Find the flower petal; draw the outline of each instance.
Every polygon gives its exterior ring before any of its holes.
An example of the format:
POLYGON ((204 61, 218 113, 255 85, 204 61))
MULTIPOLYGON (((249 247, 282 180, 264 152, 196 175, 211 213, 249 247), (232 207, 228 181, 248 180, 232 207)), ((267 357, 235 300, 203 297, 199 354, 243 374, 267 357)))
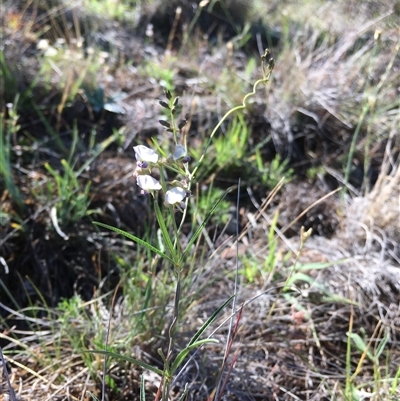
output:
POLYGON ((175 161, 184 157, 187 155, 185 148, 181 145, 177 145, 174 153, 173 158, 175 161))
POLYGON ((162 188, 160 183, 150 175, 139 175, 137 178, 137 185, 142 189, 146 191, 150 191, 159 190, 162 188))
POLYGON ((166 192, 165 196, 165 200, 166 204, 171 205, 173 205, 182 201, 185 199, 186 195, 186 191, 182 188, 178 187, 174 187, 166 192))
POLYGON ((158 161, 158 154, 151 149, 143 145, 139 145, 134 147, 133 148, 135 152, 135 157, 138 162, 146 162, 157 163, 158 161))

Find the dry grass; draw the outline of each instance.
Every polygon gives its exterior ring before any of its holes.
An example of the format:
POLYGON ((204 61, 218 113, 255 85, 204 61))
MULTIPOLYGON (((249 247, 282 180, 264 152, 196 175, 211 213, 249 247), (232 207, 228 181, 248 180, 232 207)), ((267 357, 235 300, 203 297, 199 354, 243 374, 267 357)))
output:
POLYGON ((386 258, 392 259, 393 263, 400 263, 399 243, 400 233, 400 221, 398 212, 400 205, 400 172, 397 145, 394 139, 394 130, 388 140, 382 165, 381 172, 375 185, 370 193, 363 197, 355 198, 349 206, 346 221, 347 225, 346 229, 349 240, 354 241, 361 250, 362 248, 364 253, 373 252, 378 252, 382 261, 386 258))

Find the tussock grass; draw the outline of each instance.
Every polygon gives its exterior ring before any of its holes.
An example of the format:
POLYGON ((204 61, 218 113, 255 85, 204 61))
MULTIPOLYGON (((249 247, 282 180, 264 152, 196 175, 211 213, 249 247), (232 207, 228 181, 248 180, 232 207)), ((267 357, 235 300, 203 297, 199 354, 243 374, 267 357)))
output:
POLYGON ((393 262, 399 262, 399 253, 398 242, 400 225, 397 212, 399 205, 399 185, 400 175, 399 168, 398 151, 393 149, 394 144, 392 135, 388 140, 382 165, 380 174, 374 187, 370 193, 363 197, 356 198, 349 207, 348 230, 349 235, 358 241, 360 246, 367 252, 374 250, 380 253, 382 259, 386 257, 393 258, 393 262))
POLYGON ((307 151, 310 159, 322 157, 320 146, 322 136, 328 140, 325 146, 326 151, 346 156, 351 138, 359 123, 364 133, 358 142, 358 147, 366 140, 371 148, 373 144, 388 137, 393 125, 398 124, 398 104, 393 86, 387 83, 399 80, 398 72, 393 63, 398 56, 399 46, 398 40, 388 32, 383 43, 381 37, 374 39, 372 32, 362 45, 357 43, 363 36, 367 28, 371 31, 378 25, 371 22, 356 31, 350 32, 334 43, 329 43, 329 36, 321 40, 317 33, 310 36, 304 33, 299 34, 290 48, 284 49, 277 59, 276 84, 270 90, 271 107, 268 111, 269 118, 272 123, 274 141, 281 150, 292 153, 307 151), (303 124, 310 127, 312 131, 302 135, 298 131, 303 124), (298 149, 302 136, 305 143, 305 149, 298 149), (365 140, 365 130, 368 130, 369 138, 365 140), (365 104, 369 105, 368 113, 364 111, 365 104))

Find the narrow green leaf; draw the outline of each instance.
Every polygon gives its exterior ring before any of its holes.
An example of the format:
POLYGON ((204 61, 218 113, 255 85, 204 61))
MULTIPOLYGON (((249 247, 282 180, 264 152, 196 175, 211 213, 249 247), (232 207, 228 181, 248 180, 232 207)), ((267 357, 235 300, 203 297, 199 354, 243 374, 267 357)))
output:
POLYGON ((154 204, 157 220, 159 224, 161 231, 163 235, 163 238, 173 259, 175 258, 176 252, 174 246, 172 242, 167 228, 161 211, 159 206, 157 202, 155 200, 154 204))
POLYGON ((354 343, 356 347, 359 351, 363 353, 367 350, 366 354, 370 360, 370 361, 375 362, 375 359, 373 355, 367 348, 368 347, 360 336, 356 333, 347 333, 347 334, 349 337, 354 343))
POLYGON ((226 190, 223 194, 213 206, 203 222, 198 228, 190 239, 182 255, 181 260, 185 260, 185 259, 187 255, 190 251, 191 246, 192 246, 199 236, 210 218, 220 203, 226 196, 228 193, 232 191, 233 187, 231 187, 226 190))
POLYGON ((361 399, 359 395, 359 393, 357 389, 352 385, 351 388, 351 396, 350 400, 353 401, 360 401, 361 399))
POLYGON ((145 247, 150 250, 159 255, 163 258, 167 260, 174 265, 174 261, 168 256, 150 244, 143 240, 135 236, 117 228, 109 225, 98 222, 92 222, 96 225, 103 227, 120 234, 137 243, 145 247))
POLYGON ((163 371, 153 366, 139 360, 123 355, 113 352, 109 351, 95 350, 89 350, 87 351, 82 351, 89 353, 100 354, 115 358, 116 359, 124 360, 128 362, 130 362, 142 367, 162 376, 163 375, 163 371))
POLYGON ((233 295, 218 308, 212 315, 201 327, 192 338, 189 343, 188 346, 189 347, 194 344, 203 333, 212 323, 216 318, 218 315, 225 307, 234 297, 234 295, 233 295))
POLYGON ((152 139, 152 142, 156 148, 157 151, 161 156, 166 157, 167 157, 167 155, 163 149, 162 149, 157 140, 154 136, 152 139))
POLYGON ((89 395, 93 400, 98 401, 100 400, 94 395, 94 394, 89 391, 87 391, 87 395, 88 393, 89 395))
POLYGON ((400 374, 400 368, 398 368, 398 370, 393 380, 393 383, 390 392, 392 396, 397 392, 399 382, 400 374))
POLYGON ((72 131, 72 143, 70 148, 69 153, 67 164, 70 165, 74 164, 73 163, 73 157, 75 154, 76 148, 78 143, 79 135, 78 130, 77 123, 75 120, 74 123, 72 131))
MULTIPOLYGON (((298 273, 294 273, 286 282, 285 284, 288 288, 289 287, 295 284, 296 282, 301 281, 305 282, 311 285, 312 284, 314 284, 315 280, 315 279, 306 274, 297 272, 298 273)), ((321 287, 322 289, 322 286, 318 286, 321 287)))
POLYGON ((161 357, 164 363, 166 362, 166 357, 163 352, 161 348, 160 347, 157 351, 158 353, 161 357))
POLYGON ((218 340, 214 339, 204 339, 199 341, 198 341, 193 344, 189 346, 188 346, 181 351, 179 353, 175 359, 173 363, 170 372, 171 377, 182 363, 189 353, 191 351, 205 344, 210 343, 218 343, 218 340))
POLYGON ((376 356, 377 360, 379 359, 382 353, 385 349, 386 345, 389 340, 389 336, 388 333, 385 333, 385 335, 381 341, 380 342, 378 347, 376 351, 376 356))

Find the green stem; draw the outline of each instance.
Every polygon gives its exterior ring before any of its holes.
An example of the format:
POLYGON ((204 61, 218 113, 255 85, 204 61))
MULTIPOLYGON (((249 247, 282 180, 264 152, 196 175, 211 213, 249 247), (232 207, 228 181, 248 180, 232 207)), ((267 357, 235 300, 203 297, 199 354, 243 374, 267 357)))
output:
MULTIPOLYGON (((189 183, 188 190, 190 190, 192 181, 195 176, 198 169, 204 160, 205 156, 214 136, 223 123, 229 116, 235 112, 246 108, 247 101, 250 97, 255 95, 258 87, 261 84, 267 84, 270 78, 274 65, 274 61, 272 58, 266 59, 271 54, 267 48, 264 53, 261 57, 261 65, 263 77, 254 83, 252 92, 246 94, 243 99, 242 104, 235 107, 229 110, 222 118, 219 122, 214 128, 207 143, 206 147, 191 175, 187 167, 185 167, 189 183), (265 67, 265 62, 267 59, 267 67, 265 67)), ((186 199, 186 207, 183 213, 181 221, 177 232, 177 236, 179 234, 182 228, 187 212, 187 208, 189 199, 186 199)), ((185 142, 185 148, 186 146, 186 140, 185 142)))
POLYGON ((190 177, 190 182, 193 179, 198 169, 202 163, 204 159, 208 149, 214 136, 225 120, 233 113, 246 108, 247 104, 247 101, 250 97, 255 95, 257 89, 260 84, 266 84, 269 80, 270 76, 272 72, 273 65, 272 63, 268 65, 268 69, 267 74, 263 67, 263 78, 258 80, 254 83, 252 92, 247 93, 243 99, 242 104, 235 107, 229 110, 222 118, 219 122, 214 128, 210 135, 210 137, 207 143, 206 148, 199 160, 190 177))
POLYGON ((177 276, 177 280, 175 293, 174 306, 174 316, 168 331, 169 342, 168 348, 164 365, 163 391, 163 400, 168 400, 169 392, 170 385, 172 376, 174 372, 171 369, 171 364, 170 364, 172 353, 174 341, 173 342, 175 330, 179 317, 179 307, 181 292, 180 276, 180 272, 178 270, 177 276))

